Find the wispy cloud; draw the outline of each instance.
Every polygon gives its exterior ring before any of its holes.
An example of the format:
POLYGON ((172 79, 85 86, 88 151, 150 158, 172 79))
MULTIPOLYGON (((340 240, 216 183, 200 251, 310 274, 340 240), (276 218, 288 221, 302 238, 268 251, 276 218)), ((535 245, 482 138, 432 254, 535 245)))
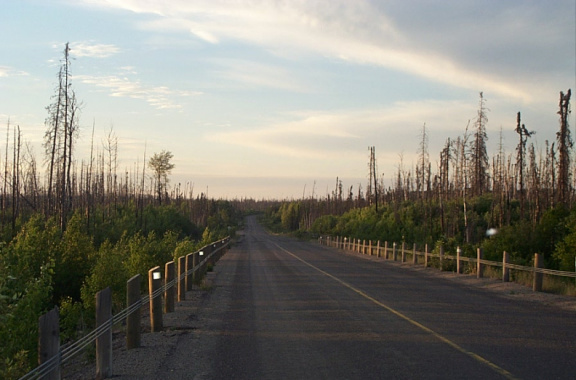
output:
POLYGON ((81 42, 74 42, 70 44, 70 51, 73 56, 78 57, 106 58, 116 54, 121 50, 117 46, 110 44, 103 44, 93 43, 90 41, 83 41, 81 42))
MULTIPOLYGON (((398 102, 386 107, 355 110, 345 110, 333 112, 318 111, 314 112, 308 111, 289 115, 294 121, 274 123, 255 129, 215 133, 207 136, 208 141, 246 148, 263 152, 272 157, 292 157, 339 161, 343 158, 357 157, 361 160, 365 147, 373 145, 376 140, 383 152, 398 152, 404 149, 408 151, 407 157, 411 156, 413 146, 417 143, 423 122, 434 130, 441 143, 448 137, 456 137, 464 132, 467 120, 474 117, 476 104, 466 104, 454 101, 417 101, 413 102, 398 102)), ((395 164, 398 158, 396 153, 387 156, 388 164, 395 164)))
POLYGON ((21 76, 27 76, 29 75, 26 71, 17 70, 13 68, 5 66, 0 66, 0 78, 4 77, 21 76))
POLYGON ((138 81, 133 81, 125 77, 111 76, 97 76, 79 75, 74 78, 83 83, 106 89, 112 97, 124 97, 144 100, 157 109, 179 109, 183 106, 175 101, 174 98, 183 97, 187 97, 201 94, 200 92, 173 90, 165 86, 148 86, 143 84, 138 81))
MULTIPOLYGON (((136 0, 83 0, 91 5, 120 8, 135 12, 157 15, 157 19, 143 23, 143 27, 158 31, 181 31, 189 33, 212 44, 228 41, 239 41, 260 47, 279 55, 302 54, 334 58, 358 64, 381 66, 459 88, 492 93, 529 102, 534 98, 530 76, 523 73, 526 80, 510 79, 506 74, 513 71, 511 62, 503 62, 511 70, 498 73, 490 70, 496 66, 490 64, 483 68, 476 65, 471 56, 464 56, 450 49, 443 48, 443 41, 459 40, 459 47, 464 41, 471 40, 476 44, 474 49, 491 55, 496 60, 504 56, 497 51, 514 50, 519 44, 516 38, 506 46, 497 34, 492 35, 491 20, 478 17, 474 14, 458 14, 450 17, 461 17, 459 23, 443 18, 443 9, 431 9, 439 17, 429 17, 453 25, 452 29, 444 27, 445 35, 432 41, 424 37, 426 31, 407 22, 392 9, 395 5, 383 5, 367 1, 329 0, 283 2, 259 0, 230 1, 218 0, 195 1, 175 0, 169 2, 154 0, 144 2, 136 0), (469 20, 471 27, 464 27, 469 20)), ((498 19, 503 25, 510 25, 515 12, 509 11, 498 19)), ((529 25, 515 25, 515 36, 522 36, 522 30, 529 30, 529 25)), ((530 45, 530 41, 526 40, 524 45, 530 45)))
POLYGON ((272 88, 297 92, 307 92, 309 86, 298 81, 287 69, 277 66, 249 61, 243 60, 225 59, 216 59, 210 61, 222 69, 217 71, 218 76, 226 80, 229 80, 253 87, 263 87, 272 88))

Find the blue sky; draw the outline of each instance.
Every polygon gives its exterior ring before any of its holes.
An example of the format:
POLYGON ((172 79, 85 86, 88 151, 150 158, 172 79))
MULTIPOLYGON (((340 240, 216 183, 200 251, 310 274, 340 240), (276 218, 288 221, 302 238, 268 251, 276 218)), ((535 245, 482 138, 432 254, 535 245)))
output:
MULTIPOLYGON (((401 161, 406 169, 414 164, 423 123, 429 134, 429 154, 434 167, 445 140, 463 135, 467 124, 477 115, 479 92, 483 91, 488 109, 488 154, 496 152, 502 130, 507 153, 513 153, 517 138, 514 132, 518 110, 528 129, 537 131, 531 140, 543 151, 545 140, 554 141, 558 125, 558 92, 576 88, 576 1, 405 1, 323 0, 267 1, 169 0, 1 0, 3 19, 0 25, 0 124, 19 125, 24 139, 33 148, 39 162, 44 161, 41 144, 45 129, 44 122, 57 80, 58 67, 66 41, 71 44, 73 87, 82 103, 81 130, 76 156, 79 160, 88 157, 93 124, 99 150, 111 129, 118 140, 119 172, 132 171, 143 156, 169 149, 175 156, 171 184, 194 184, 195 193, 205 192, 214 197, 285 198, 325 194, 333 189, 338 176, 346 187, 367 187, 369 146, 375 146, 379 173, 387 180, 393 178, 401 161)), ((572 113, 570 125, 576 127, 572 113)))

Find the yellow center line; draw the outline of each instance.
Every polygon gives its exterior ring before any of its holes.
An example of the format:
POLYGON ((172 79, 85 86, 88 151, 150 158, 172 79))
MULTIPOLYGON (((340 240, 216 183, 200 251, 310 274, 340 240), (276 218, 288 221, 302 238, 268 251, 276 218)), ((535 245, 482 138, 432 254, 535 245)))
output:
POLYGON ((473 352, 467 350, 449 339, 394 309, 381 302, 359 289, 331 274, 315 266, 277 244, 273 243, 281 250, 303 263, 330 278, 334 280, 368 300, 381 307, 393 314, 432 335, 441 341, 447 344, 458 351, 489 367, 506 378, 511 379, 517 379, 511 373, 481 356, 473 352))

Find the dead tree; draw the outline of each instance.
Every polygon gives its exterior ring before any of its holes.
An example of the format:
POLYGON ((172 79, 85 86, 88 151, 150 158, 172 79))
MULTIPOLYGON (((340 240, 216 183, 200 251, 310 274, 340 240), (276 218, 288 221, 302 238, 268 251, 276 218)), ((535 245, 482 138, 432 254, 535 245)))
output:
POLYGON ((418 195, 423 202, 430 189, 429 179, 430 175, 430 165, 428 149, 428 135, 426 129, 426 125, 424 122, 422 130, 421 138, 418 153, 418 164, 416 170, 416 184, 418 195))
POLYGON ((488 180, 487 170, 489 161, 486 146, 487 136, 486 129, 486 125, 488 121, 487 114, 488 109, 485 106, 485 100, 483 96, 483 92, 480 92, 480 97, 478 113, 475 125, 475 131, 474 133, 470 151, 470 156, 472 163, 472 189, 473 195, 481 195, 487 190, 488 180))
POLYGON ((565 206, 569 206, 571 188, 570 183, 570 155, 573 144, 570 134, 568 123, 568 116, 570 112, 570 104, 571 90, 569 89, 565 95, 561 90, 559 103, 560 129, 557 133, 558 153, 558 174, 557 178, 558 182, 557 189, 557 201, 565 206))
POLYGON ((64 57, 58 75, 58 85, 54 101, 47 109, 49 115, 46 121, 47 130, 45 134, 44 145, 49 173, 47 187, 47 214, 52 215, 58 213, 62 230, 65 229, 67 217, 72 207, 73 188, 72 183, 72 172, 74 142, 78 133, 78 117, 80 107, 71 86, 70 61, 70 50, 68 42, 64 50, 64 57))
POLYGON ((374 203, 376 212, 378 212, 378 185, 377 172, 375 152, 375 146, 368 147, 370 151, 369 172, 369 183, 367 191, 367 197, 370 204, 374 203))
POLYGON ((536 132, 527 130, 524 124, 521 124, 521 114, 519 111, 517 114, 517 121, 516 132, 519 136, 519 143, 516 149, 517 153, 517 161, 516 159, 518 177, 520 209, 520 216, 522 220, 524 218, 525 208, 525 185, 526 147, 527 139, 532 136, 536 132))

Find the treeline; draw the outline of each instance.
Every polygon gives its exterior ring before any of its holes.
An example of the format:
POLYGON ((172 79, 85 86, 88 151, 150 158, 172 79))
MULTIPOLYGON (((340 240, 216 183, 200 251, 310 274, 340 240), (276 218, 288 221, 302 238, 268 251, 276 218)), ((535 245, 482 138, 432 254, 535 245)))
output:
POLYGON ((118 141, 111 129, 101 147, 92 146, 88 161, 78 161, 74 155, 79 134, 79 118, 81 105, 73 89, 68 45, 66 45, 57 79, 56 91, 47 110, 43 165, 39 165, 29 145, 21 139, 20 128, 7 123, 4 151, 0 155, 0 342, 0 379, 18 378, 37 364, 38 318, 53 307, 59 307, 62 339, 66 341, 92 327, 94 318, 94 294, 108 286, 112 288, 114 307, 119 310, 124 306, 126 281, 135 274, 146 276, 149 269, 194 251, 204 245, 234 233, 242 217, 240 202, 208 199, 203 193, 195 195, 191 184, 168 186, 170 173, 174 166, 171 162, 172 153, 165 151, 142 158, 142 162, 118 174, 118 141))
POLYGON ((271 227, 299 233, 331 234, 355 238, 423 244, 436 247, 441 243, 447 249, 454 250, 459 246, 472 255, 477 247, 483 247, 488 258, 500 259, 503 251, 508 251, 517 263, 528 263, 536 252, 542 254, 548 268, 567 270, 574 270, 576 250, 576 211, 573 206, 576 199, 574 180, 573 144, 568 123, 571 91, 560 92, 558 107, 559 128, 554 142, 545 141, 545 151, 537 151, 531 140, 533 133, 522 123, 520 112, 516 115, 518 142, 513 153, 506 153, 500 137, 500 148, 494 157, 490 158, 486 150, 488 117, 485 97, 481 92, 476 119, 466 127, 463 135, 447 139, 433 167, 428 148, 428 132, 424 123, 418 146, 418 160, 411 169, 406 169, 403 162, 399 164, 393 185, 385 187, 382 179, 377 176, 374 147, 370 147, 368 181, 366 190, 343 189, 342 182, 337 179, 334 190, 323 199, 312 198, 275 204, 267 209, 266 219, 271 227), (495 229, 497 234, 487 234, 488 229, 495 229))

